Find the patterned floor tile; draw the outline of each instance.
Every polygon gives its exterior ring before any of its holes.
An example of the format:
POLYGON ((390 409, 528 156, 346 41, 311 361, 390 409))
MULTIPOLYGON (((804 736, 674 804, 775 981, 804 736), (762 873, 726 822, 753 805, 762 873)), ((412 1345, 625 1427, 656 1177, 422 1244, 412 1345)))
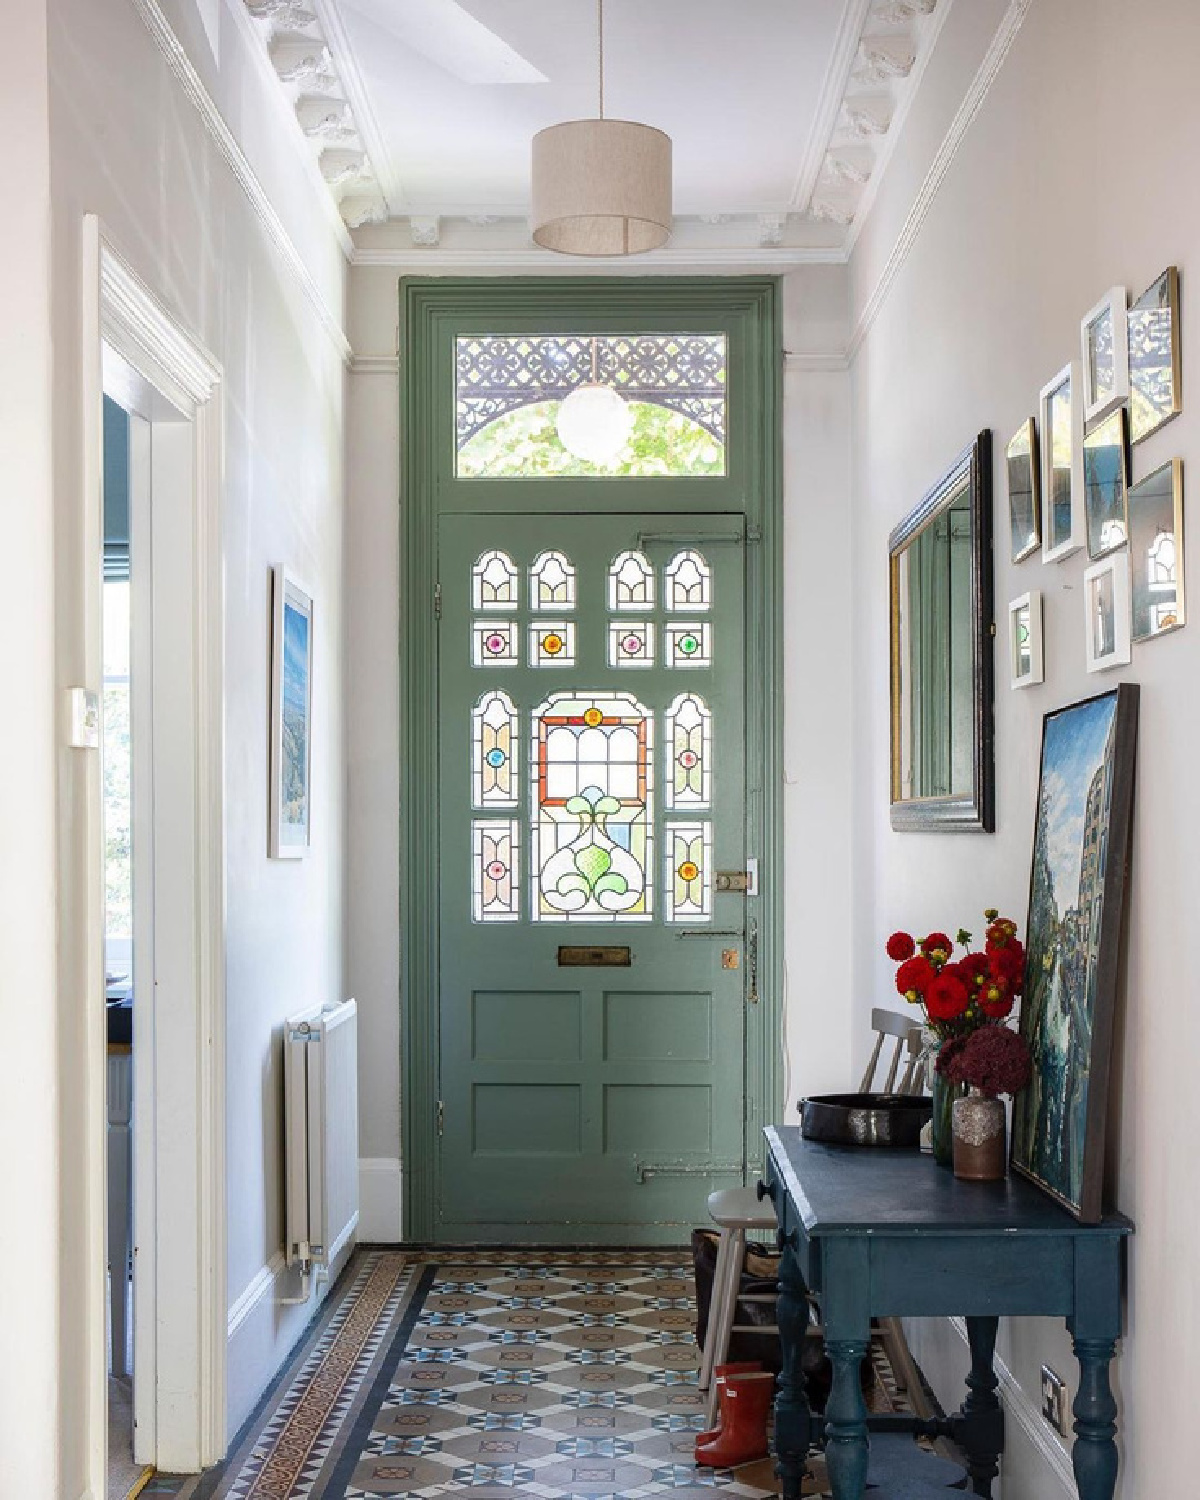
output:
MULTIPOLYGON (((698 1468, 692 1460, 693 1434, 704 1426, 690 1265, 660 1251, 494 1252, 358 1253, 313 1333, 236 1444, 227 1464, 180 1491, 149 1489, 147 1493, 179 1493, 182 1500, 438 1500, 717 1500, 764 1500, 778 1493, 771 1459, 732 1471, 698 1468)), ((875 1349, 877 1405, 896 1410, 898 1400, 885 1358, 875 1349)), ((827 1495, 823 1469, 815 1456, 805 1496, 827 1495)))

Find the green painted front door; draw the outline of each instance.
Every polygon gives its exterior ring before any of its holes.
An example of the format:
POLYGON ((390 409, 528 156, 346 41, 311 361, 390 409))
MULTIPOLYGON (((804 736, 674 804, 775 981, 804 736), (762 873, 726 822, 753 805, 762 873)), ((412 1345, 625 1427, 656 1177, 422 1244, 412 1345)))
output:
POLYGON ((740 515, 443 515, 439 530, 439 1150, 437 1233, 443 1241, 497 1240, 630 1242, 679 1239, 683 1226, 704 1222, 707 1192, 743 1179, 744 1022, 754 974, 739 880, 745 868, 744 527, 740 515))

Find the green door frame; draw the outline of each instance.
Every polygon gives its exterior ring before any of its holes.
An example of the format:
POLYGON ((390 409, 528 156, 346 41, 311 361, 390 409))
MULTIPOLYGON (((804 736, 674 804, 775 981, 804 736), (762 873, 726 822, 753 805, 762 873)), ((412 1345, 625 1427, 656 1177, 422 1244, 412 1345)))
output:
POLYGON ((436 582, 438 518, 448 510, 533 512, 597 508, 634 512, 741 512, 747 526, 746 645, 747 853, 759 857, 761 895, 747 900, 747 923, 758 922, 758 1003, 747 1003, 744 1094, 747 1161, 753 1168, 760 1128, 780 1118, 783 1069, 779 1042, 783 985, 782 521, 780 293, 775 278, 557 277, 404 278, 400 284, 401 447, 400 848, 401 1033, 403 1234, 409 1244, 433 1239, 438 1198, 438 870, 435 789, 438 759, 436 582), (460 334, 629 332, 725 332, 728 338, 727 474, 723 477, 555 480, 457 480, 454 475, 453 339, 460 334))

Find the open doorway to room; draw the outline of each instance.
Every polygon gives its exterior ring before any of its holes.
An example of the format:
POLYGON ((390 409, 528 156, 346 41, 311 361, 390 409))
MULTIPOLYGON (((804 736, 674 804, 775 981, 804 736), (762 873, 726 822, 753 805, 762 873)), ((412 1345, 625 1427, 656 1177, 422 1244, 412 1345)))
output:
POLYGON ((148 705, 141 671, 134 672, 134 643, 145 660, 143 611, 145 593, 141 567, 135 590, 133 567, 133 518, 138 515, 139 547, 149 498, 149 423, 105 395, 103 407, 103 688, 101 702, 101 772, 103 787, 105 1017, 107 1060, 106 1093, 108 1500, 126 1496, 144 1473, 135 1459, 133 1381, 135 1376, 133 1213, 133 1010, 135 990, 152 982, 151 913, 147 911, 142 849, 135 849, 135 838, 144 845, 152 808, 145 749, 148 705), (133 617, 137 593, 137 629, 133 617))
POLYGON ((88 219, 85 223, 85 311, 84 418, 87 654, 100 703, 101 754, 96 758, 91 831, 96 851, 88 906, 88 991, 96 1005, 95 1048, 89 1058, 93 1172, 89 1340, 96 1398, 89 1410, 88 1444, 93 1494, 125 1495, 147 1468, 190 1474, 217 1460, 225 1450, 224 959, 223 789, 219 369, 198 343, 174 322, 88 219))
POLYGON ((764 280, 504 281, 404 283, 405 456, 404 813, 405 1238, 422 1242, 673 1244, 704 1218, 707 1193, 742 1182, 760 1160, 759 1125, 776 1117, 780 1084, 779 609, 778 352, 774 282, 764 280))

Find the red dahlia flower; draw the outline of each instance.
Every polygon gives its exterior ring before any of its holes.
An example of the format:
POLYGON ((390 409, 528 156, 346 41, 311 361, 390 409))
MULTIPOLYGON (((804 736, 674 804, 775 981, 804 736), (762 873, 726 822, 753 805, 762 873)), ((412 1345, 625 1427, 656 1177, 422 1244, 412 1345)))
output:
POLYGON ((927 959, 922 956, 914 956, 899 965, 896 975, 896 988, 901 995, 910 1000, 923 998, 928 988, 936 977, 936 972, 927 959))
POLYGON ((979 1006, 985 1016, 992 1020, 1003 1020, 1011 1013, 1014 1001, 1012 991, 1001 982, 993 980, 984 984, 979 996, 979 1006))
POLYGON ((916 950, 916 945, 911 935, 905 932, 897 931, 887 939, 886 950, 888 957, 895 961, 900 962, 911 958, 916 950))
POLYGON ((962 1015, 968 1007, 969 999, 967 988, 957 974, 943 971, 934 978, 925 994, 925 1004, 930 1019, 934 1021, 945 1021, 952 1020, 962 1015))
POLYGON ((947 960, 953 950, 953 941, 944 933, 935 931, 931 933, 921 942, 920 947, 924 955, 932 960, 935 953, 943 954, 943 960, 947 960))

